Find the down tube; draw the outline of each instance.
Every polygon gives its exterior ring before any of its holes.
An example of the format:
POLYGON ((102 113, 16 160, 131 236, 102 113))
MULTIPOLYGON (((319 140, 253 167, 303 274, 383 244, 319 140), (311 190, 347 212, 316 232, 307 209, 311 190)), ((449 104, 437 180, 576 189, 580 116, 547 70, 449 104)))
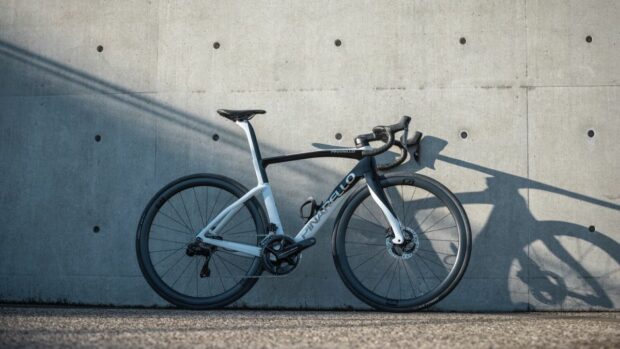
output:
POLYGON ((372 163, 370 158, 364 158, 353 169, 340 183, 332 192, 319 208, 317 213, 311 218, 295 237, 295 241, 299 241, 313 237, 339 205, 341 203, 335 203, 347 192, 369 171, 372 171, 372 163))

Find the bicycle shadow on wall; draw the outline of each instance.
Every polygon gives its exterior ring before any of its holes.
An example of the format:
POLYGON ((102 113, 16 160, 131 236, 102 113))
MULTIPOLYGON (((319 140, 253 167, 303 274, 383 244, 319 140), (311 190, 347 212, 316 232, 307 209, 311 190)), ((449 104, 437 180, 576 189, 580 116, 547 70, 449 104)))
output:
MULTIPOLYGON (((9 91, 27 90, 29 94, 36 96, 79 95, 85 90, 105 97, 110 100, 144 112, 196 134, 201 137, 208 138, 247 153, 247 141, 232 123, 215 114, 215 110, 209 110, 202 115, 186 111, 150 96, 150 92, 138 92, 103 79, 5 41, 0 40, 0 57, 3 57, 0 72, 5 84, 0 84, 0 96, 2 96, 4 87, 9 91), (212 115, 216 121, 210 120, 212 115)), ((299 173, 320 176, 327 172, 338 178, 339 174, 324 166, 316 166, 309 168, 298 163, 292 163, 290 168, 299 173)), ((283 150, 264 142, 260 142, 261 150, 267 154, 282 154, 283 150)), ((103 110, 96 110, 97 113, 103 113, 103 110)), ((93 113, 84 113, 89 116, 93 113)))
MULTIPOLYGON (((431 136, 424 136, 421 146, 422 152, 420 165, 410 161, 406 165, 409 170, 418 171, 427 168, 434 171, 436 160, 486 175, 486 189, 480 191, 455 193, 467 210, 467 205, 491 205, 491 210, 481 229, 475 229, 471 260, 464 278, 482 279, 487 278, 496 280, 497 284, 487 283, 494 289, 491 293, 464 295, 456 290, 457 298, 467 297, 470 305, 473 297, 486 309, 485 302, 513 305, 515 310, 535 309, 538 305, 542 308, 557 308, 575 305, 579 307, 585 305, 595 308, 614 308, 614 303, 607 293, 618 289, 617 281, 620 276, 620 244, 601 231, 595 230, 593 226, 587 226, 561 221, 536 219, 530 210, 526 200, 518 190, 537 190, 559 195, 598 206, 602 209, 620 211, 620 205, 605 201, 529 179, 440 154, 448 143, 444 140, 431 136), (518 283, 526 286, 519 291, 518 283)), ((416 200, 415 205, 424 205, 423 200, 416 200)))

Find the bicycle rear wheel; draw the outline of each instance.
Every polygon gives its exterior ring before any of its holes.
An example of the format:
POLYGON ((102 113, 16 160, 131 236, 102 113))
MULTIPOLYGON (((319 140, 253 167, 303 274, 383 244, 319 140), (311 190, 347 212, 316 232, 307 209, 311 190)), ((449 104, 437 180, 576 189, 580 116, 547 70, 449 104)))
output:
POLYGON ((360 300, 377 309, 397 312, 412 311, 425 308, 439 301, 452 291, 462 277, 468 263, 471 247, 471 235, 469 223, 465 212, 455 196, 441 184, 427 177, 415 174, 410 176, 388 177, 380 183, 400 222, 406 242, 397 246, 391 242, 394 235, 382 212, 370 195, 367 187, 363 187, 351 196, 343 210, 342 215, 333 235, 332 246, 334 261, 344 283, 360 300))
MULTIPOLYGON (((153 197, 143 213, 137 232, 136 248, 140 267, 146 280, 158 294, 171 303, 183 308, 205 309, 222 307, 238 299, 253 286, 262 270, 260 258, 247 256, 216 247, 209 254, 208 264, 206 255, 188 253, 188 246, 195 242, 195 235, 222 210, 246 193, 247 189, 231 179, 226 177, 208 174, 200 174, 181 178, 167 185, 153 197), (210 275, 204 275, 207 268, 210 275)), ((252 198, 222 227, 217 237, 225 240, 250 244, 257 244, 266 235, 266 219, 262 208, 256 199, 252 198)))

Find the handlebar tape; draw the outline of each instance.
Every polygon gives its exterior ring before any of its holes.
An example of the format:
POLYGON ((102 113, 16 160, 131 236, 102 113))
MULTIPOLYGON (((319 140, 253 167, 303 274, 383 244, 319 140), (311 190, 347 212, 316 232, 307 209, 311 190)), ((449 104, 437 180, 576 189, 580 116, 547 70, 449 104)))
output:
POLYGON ((383 141, 385 144, 378 148, 370 150, 366 150, 361 153, 365 156, 373 156, 377 155, 386 151, 395 144, 394 134, 400 131, 407 130, 412 117, 407 116, 403 116, 399 122, 395 124, 391 125, 383 126, 377 126, 373 128, 373 132, 375 139, 383 141))

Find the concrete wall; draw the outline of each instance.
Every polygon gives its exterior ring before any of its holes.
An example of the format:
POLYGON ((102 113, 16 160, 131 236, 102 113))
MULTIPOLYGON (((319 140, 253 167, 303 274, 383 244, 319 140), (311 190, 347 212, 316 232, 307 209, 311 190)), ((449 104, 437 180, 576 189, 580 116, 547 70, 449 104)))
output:
MULTIPOLYGON (((406 114, 414 117, 413 128, 425 132, 421 165, 407 163, 406 171, 419 171, 443 182, 460 196, 470 217, 474 234, 472 261, 463 281, 436 309, 447 310, 608 309, 620 308, 620 102, 620 30, 620 2, 575 0, 427 1, 46 1, 0 0, 0 301, 136 305, 166 305, 148 286, 139 272, 134 249, 135 228, 144 205, 159 188, 179 176, 197 172, 225 173, 252 187, 254 180, 246 144, 238 127, 215 114, 217 108, 261 107, 269 112, 253 120, 265 156, 312 149, 311 142, 351 145, 354 136, 406 114)), ((282 280, 263 279, 237 305, 256 307, 364 308, 341 283, 330 258, 329 228, 324 229, 296 272, 282 280)), ((307 196, 324 197, 352 165, 351 161, 316 160, 270 168, 270 178, 289 233, 302 226, 296 210, 307 196)))

